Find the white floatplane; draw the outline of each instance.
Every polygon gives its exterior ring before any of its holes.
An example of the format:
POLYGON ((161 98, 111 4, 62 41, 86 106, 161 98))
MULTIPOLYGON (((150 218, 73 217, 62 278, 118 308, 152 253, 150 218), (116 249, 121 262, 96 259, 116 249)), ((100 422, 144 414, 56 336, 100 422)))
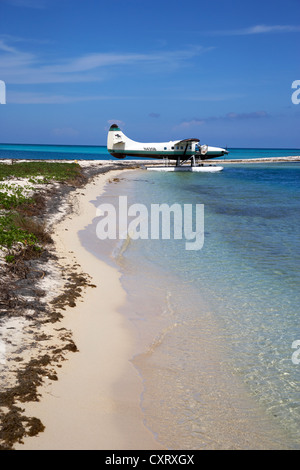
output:
POLYGON ((166 161, 171 160, 176 160, 176 166, 171 166, 167 165, 162 167, 154 166, 147 169, 159 171, 199 171, 210 172, 221 171, 224 167, 212 165, 204 165, 203 161, 228 154, 228 151, 222 148, 200 145, 200 140, 192 138, 181 140, 157 143, 142 143, 131 140, 123 133, 117 124, 112 124, 109 130, 107 140, 107 148, 109 153, 114 157, 122 159, 128 156, 143 158, 151 158, 162 159, 166 161), (191 161, 190 167, 184 164, 191 161), (196 165, 196 159, 201 163, 196 165))

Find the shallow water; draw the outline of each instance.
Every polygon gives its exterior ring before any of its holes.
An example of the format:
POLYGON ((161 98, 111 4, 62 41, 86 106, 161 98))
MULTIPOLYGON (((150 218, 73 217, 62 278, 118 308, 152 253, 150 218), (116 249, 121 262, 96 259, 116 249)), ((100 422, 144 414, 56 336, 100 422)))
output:
POLYGON ((127 196, 129 205, 135 203, 143 204, 150 209, 151 204, 204 204, 204 247, 198 251, 186 251, 185 240, 145 240, 99 241, 95 235, 97 220, 81 234, 82 243, 97 256, 102 256, 105 250, 111 253, 111 262, 116 264, 122 273, 122 283, 128 294, 128 301, 123 311, 133 325, 137 338, 136 353, 132 360, 144 383, 144 391, 141 401, 146 424, 162 444, 171 449, 300 448, 300 398, 299 365, 292 363, 292 342, 300 339, 299 304, 300 167, 296 164, 252 165, 229 166, 220 174, 162 173, 142 171, 127 172, 121 183, 108 185, 105 197, 95 201, 95 206, 104 200, 118 206, 118 196, 127 196))

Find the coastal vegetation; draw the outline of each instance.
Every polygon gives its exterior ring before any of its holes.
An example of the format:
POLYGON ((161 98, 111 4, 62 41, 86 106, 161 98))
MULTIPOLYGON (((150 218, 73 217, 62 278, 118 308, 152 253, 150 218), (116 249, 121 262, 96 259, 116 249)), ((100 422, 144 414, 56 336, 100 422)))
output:
POLYGON ((10 165, 6 164, 0 164, 0 181, 6 180, 8 178, 31 178, 33 182, 48 182, 52 180, 59 181, 69 181, 78 179, 81 175, 81 168, 79 164, 75 163, 54 162, 40 161, 35 162, 29 161, 31 162, 21 162, 17 164, 10 165))
MULTIPOLYGON (((41 187, 53 183, 65 183, 69 185, 77 185, 82 179, 81 166, 75 163, 31 162, 23 162, 16 164, 0 164, 0 246, 9 250, 17 244, 27 248, 30 247, 32 254, 38 254, 41 250, 41 244, 51 242, 51 238, 47 231, 43 222, 39 221, 39 215, 44 212, 46 201, 45 195, 42 194, 41 187)), ((9 251, 5 256, 6 261, 13 262, 16 257, 9 251)))
MULTIPOLYGON (((51 336, 42 327, 59 321, 66 306, 74 307, 82 289, 90 284, 89 277, 81 272, 74 266, 69 267, 64 265, 64 270, 58 277, 62 285, 58 292, 54 291, 50 302, 45 301, 46 289, 38 283, 48 276, 49 264, 58 262, 57 256, 53 251, 49 220, 60 211, 60 205, 64 197, 71 191, 86 182, 80 165, 74 163, 54 162, 24 162, 11 164, 0 163, 0 325, 1 329, 0 348, 1 381, 0 400, 0 450, 12 450, 16 442, 22 442, 23 436, 34 436, 45 429, 39 418, 25 416, 23 407, 18 406, 26 401, 38 401, 37 387, 42 384, 45 377, 49 380, 58 380, 53 366, 61 367, 61 362, 65 360, 65 354, 71 351, 76 352, 77 348, 68 331, 62 328, 54 345, 50 345, 46 342, 51 340, 51 336), (29 324, 28 331, 30 350, 30 358, 28 363, 21 355, 25 345, 10 353, 8 360, 3 361, 7 338, 10 344, 15 327, 8 323, 14 319, 18 319, 22 331, 29 324)), ((48 289, 52 282, 48 280, 48 289)))
MULTIPOLYGON (((27 436, 33 436, 43 431, 44 426, 39 418, 28 416, 23 404, 27 402, 38 401, 40 396, 38 388, 45 382, 58 380, 57 372, 70 353, 75 353, 79 350, 73 340, 72 332, 58 324, 64 316, 64 310, 75 307, 86 289, 95 287, 90 276, 82 271, 71 251, 67 247, 64 255, 58 253, 52 239, 52 234, 56 232, 57 223, 72 214, 77 195, 84 194, 86 184, 98 176, 114 170, 139 168, 136 162, 120 163, 121 162, 106 163, 96 161, 82 164, 43 161, 0 164, 0 345, 0 373, 1 379, 0 402, 0 450, 11 450, 27 436), (74 197, 70 197, 73 191, 78 194, 74 197)), ((111 182, 118 183, 115 177, 111 182)))

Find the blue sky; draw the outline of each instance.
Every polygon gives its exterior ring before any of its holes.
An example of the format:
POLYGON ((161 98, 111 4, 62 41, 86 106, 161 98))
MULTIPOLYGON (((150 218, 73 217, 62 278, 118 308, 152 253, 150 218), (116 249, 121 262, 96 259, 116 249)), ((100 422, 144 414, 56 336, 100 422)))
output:
POLYGON ((300 0, 177 0, 115 0, 111 1, 93 0, 0 0, 0 79, 6 82, 6 105, 0 105, 0 142, 95 145, 105 145, 107 131, 111 122, 118 122, 126 134, 135 140, 154 141, 193 137, 200 138, 202 143, 232 147, 271 147, 300 148, 300 106, 292 103, 292 82, 300 79, 300 0))

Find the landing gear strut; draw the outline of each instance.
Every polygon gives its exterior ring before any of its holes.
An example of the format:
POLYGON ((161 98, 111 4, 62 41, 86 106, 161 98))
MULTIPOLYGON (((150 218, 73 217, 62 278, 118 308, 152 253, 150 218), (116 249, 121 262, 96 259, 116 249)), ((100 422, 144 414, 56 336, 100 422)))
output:
POLYGON ((195 167, 196 166, 195 155, 193 155, 191 156, 187 159, 182 162, 180 160, 180 156, 177 157, 176 167, 178 167, 182 166, 187 162, 190 160, 191 162, 191 167, 195 167))

